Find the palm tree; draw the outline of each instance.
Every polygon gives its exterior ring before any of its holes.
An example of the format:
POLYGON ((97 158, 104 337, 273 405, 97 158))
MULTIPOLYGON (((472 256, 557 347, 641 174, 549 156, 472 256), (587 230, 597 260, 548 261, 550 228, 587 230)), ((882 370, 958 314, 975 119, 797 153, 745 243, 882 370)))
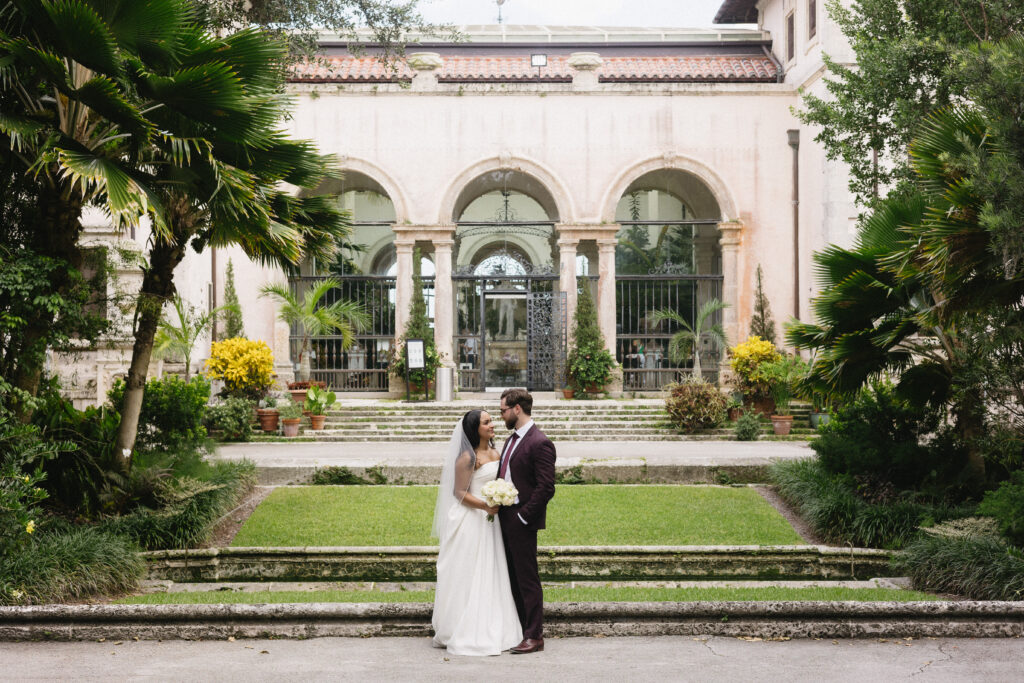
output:
MULTIPOLYGON (((49 281, 55 294, 67 293, 83 260, 78 245, 83 207, 91 203, 101 205, 119 228, 135 224, 147 212, 157 233, 165 229, 163 204, 155 189, 146 150, 154 144, 187 151, 197 129, 235 124, 239 135, 247 132, 244 122, 255 119, 247 110, 251 102, 238 96, 239 87, 200 27, 194 25, 194 6, 185 0, 159 0, 114 3, 90 0, 71 3, 23 0, 6 4, 0 15, 0 87, 3 91, 4 110, 0 118, 0 143, 11 149, 24 171, 39 179, 39 221, 34 225, 30 244, 36 252, 68 264, 52 273, 49 281)), ((12 382, 35 394, 42 368, 42 356, 24 360, 12 382)), ((27 325, 28 341, 45 338, 54 316, 46 307, 40 307, 27 325)))
POLYGON ((669 341, 668 349, 669 357, 673 362, 680 363, 692 357, 693 363, 692 370, 693 378, 702 379, 699 348, 702 340, 709 339, 724 347, 728 345, 723 327, 719 322, 707 326, 713 315, 729 306, 714 297, 704 303, 698 312, 693 325, 675 310, 656 310, 651 317, 651 324, 657 324, 666 321, 678 324, 680 328, 669 341))
POLYGON ((266 285, 261 289, 262 295, 274 298, 280 306, 279 319, 291 326, 297 326, 302 336, 299 357, 299 381, 308 381, 311 373, 309 357, 312 337, 338 333, 341 337, 342 350, 347 350, 355 341, 355 331, 363 329, 369 325, 369 318, 360 304, 346 300, 340 300, 325 306, 321 305, 321 300, 331 290, 341 287, 341 282, 333 277, 318 282, 300 298, 283 285, 279 284, 266 285))
POLYGON ((173 310, 177 317, 177 322, 172 321, 165 315, 160 321, 158 330, 154 343, 154 352, 159 354, 168 353, 182 356, 185 364, 185 381, 190 381, 191 355, 196 342, 210 330, 220 314, 230 311, 237 310, 237 306, 225 305, 205 313, 199 313, 176 293, 171 301, 173 310))

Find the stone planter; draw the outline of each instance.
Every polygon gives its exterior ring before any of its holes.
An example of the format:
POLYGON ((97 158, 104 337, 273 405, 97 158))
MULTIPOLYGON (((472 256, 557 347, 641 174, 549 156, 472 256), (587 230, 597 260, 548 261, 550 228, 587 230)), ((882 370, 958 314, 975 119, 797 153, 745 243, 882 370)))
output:
POLYGON ((326 415, 310 415, 311 429, 314 430, 323 430, 326 418, 326 415))
POLYGON ((789 435, 792 428, 793 416, 789 415, 784 416, 776 415, 771 415, 770 417, 775 435, 784 436, 789 435))
POLYGON ((295 418, 291 419, 282 419, 281 421, 284 437, 294 437, 298 436, 300 424, 301 424, 301 418, 295 418))
POLYGON ((831 417, 830 413, 811 412, 809 415, 810 427, 815 430, 819 429, 823 425, 829 424, 831 417))
POLYGON ((277 431, 279 424, 279 411, 272 408, 256 409, 258 420, 262 430, 266 433, 272 433, 277 431))

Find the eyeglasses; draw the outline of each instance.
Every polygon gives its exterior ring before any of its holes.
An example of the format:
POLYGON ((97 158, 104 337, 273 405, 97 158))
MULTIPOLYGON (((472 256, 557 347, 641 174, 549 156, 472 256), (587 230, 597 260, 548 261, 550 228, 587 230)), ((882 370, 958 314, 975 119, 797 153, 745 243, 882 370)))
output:
POLYGON ((504 412, 513 410, 514 407, 507 407, 505 408, 500 408, 500 413, 503 414, 504 412))

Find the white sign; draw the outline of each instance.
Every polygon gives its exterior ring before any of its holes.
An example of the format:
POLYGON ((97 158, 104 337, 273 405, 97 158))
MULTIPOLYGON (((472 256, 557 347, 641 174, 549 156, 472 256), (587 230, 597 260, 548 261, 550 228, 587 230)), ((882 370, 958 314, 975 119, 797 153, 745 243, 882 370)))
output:
POLYGON ((425 362, 424 341, 420 339, 411 339, 406 342, 407 364, 408 369, 421 369, 425 368, 425 362))

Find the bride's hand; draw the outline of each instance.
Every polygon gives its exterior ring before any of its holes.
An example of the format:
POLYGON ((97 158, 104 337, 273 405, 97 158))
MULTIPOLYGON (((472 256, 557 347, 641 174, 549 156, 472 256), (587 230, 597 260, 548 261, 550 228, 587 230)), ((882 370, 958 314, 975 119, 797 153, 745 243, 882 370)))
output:
POLYGON ((486 506, 482 509, 489 515, 496 515, 501 507, 496 506, 490 507, 486 506))

